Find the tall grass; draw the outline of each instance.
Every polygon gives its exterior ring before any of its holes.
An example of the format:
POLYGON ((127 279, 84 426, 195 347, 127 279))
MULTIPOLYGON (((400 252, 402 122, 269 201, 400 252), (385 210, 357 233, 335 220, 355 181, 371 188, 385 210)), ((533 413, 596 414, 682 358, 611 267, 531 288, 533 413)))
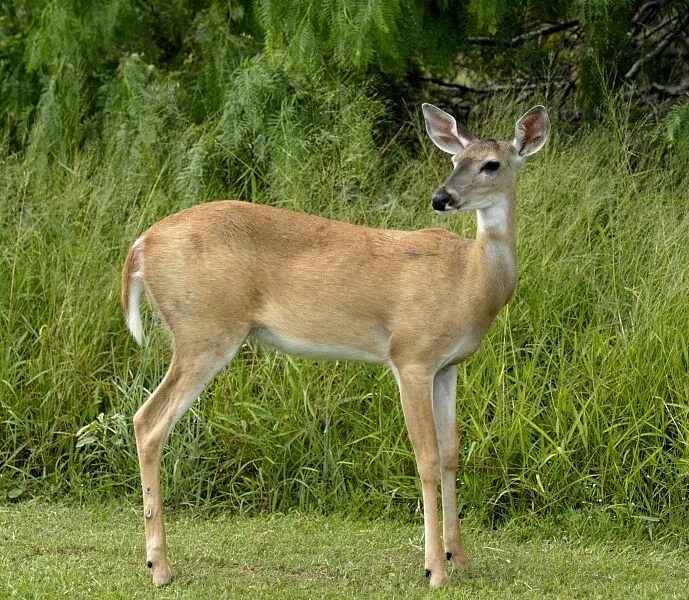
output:
MULTIPOLYGON (((149 343, 137 348, 125 330, 118 303, 119 267, 131 241, 152 222, 191 203, 236 196, 373 226, 416 228, 439 226, 473 236, 474 219, 467 215, 444 220, 431 214, 429 196, 448 172, 449 162, 422 139, 415 150, 377 140, 373 134, 385 108, 356 85, 319 78, 297 82, 256 60, 240 63, 222 109, 208 123, 196 124, 181 112, 175 84, 134 56, 120 66, 119 90, 110 96, 101 139, 72 150, 47 146, 51 127, 74 116, 57 114, 49 86, 25 155, 4 154, 0 166, 0 492, 10 498, 139 494, 131 416, 163 376, 169 356, 166 335, 148 312, 149 343)), ((689 120, 678 114, 660 128, 628 123, 623 110, 611 112, 610 123, 567 138, 553 113, 554 136, 545 150, 525 167, 519 185, 519 288, 509 307, 501 313, 478 353, 461 368, 457 402, 460 445, 459 503, 495 521, 515 515, 601 505, 628 518, 665 521, 683 517, 689 479, 688 343, 687 176, 671 143, 689 120)), ((220 504, 244 511, 303 509, 373 512, 414 510, 420 496, 393 377, 384 368, 346 363, 324 363, 294 359, 248 344, 175 428, 164 457, 164 491, 170 504, 220 504)), ((473 127, 491 137, 508 137, 523 106, 499 104, 473 127)))

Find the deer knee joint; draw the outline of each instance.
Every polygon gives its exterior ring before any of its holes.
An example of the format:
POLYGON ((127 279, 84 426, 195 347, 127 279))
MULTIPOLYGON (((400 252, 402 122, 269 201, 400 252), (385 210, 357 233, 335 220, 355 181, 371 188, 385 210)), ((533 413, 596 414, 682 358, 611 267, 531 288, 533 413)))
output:
POLYGON ((446 470, 456 470, 458 465, 458 458, 456 452, 445 452, 441 457, 440 464, 440 468, 446 470))
POLYGON ((438 480, 440 465, 440 460, 436 457, 434 458, 426 458, 428 459, 418 461, 418 469, 420 478, 423 482, 434 483, 438 480))

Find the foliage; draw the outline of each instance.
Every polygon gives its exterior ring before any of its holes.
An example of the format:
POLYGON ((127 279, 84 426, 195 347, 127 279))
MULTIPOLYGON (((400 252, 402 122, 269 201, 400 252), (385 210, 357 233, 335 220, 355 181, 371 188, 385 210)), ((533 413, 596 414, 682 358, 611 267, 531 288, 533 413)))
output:
MULTIPOLYGON (((520 190, 520 286, 517 296, 495 324, 480 351, 462 370, 458 402, 461 443, 460 502, 492 521, 527 511, 551 511, 597 504, 629 507, 631 514, 665 521, 679 518, 686 494, 689 420, 685 407, 687 358, 685 295, 687 272, 682 240, 686 239, 686 171, 666 168, 673 149, 649 153, 642 141, 648 130, 619 118, 624 112, 610 107, 619 120, 569 140, 555 138, 545 154, 526 167, 520 190)), ((191 201, 188 182, 205 174, 170 170, 164 163, 192 156, 199 142, 194 125, 176 138, 155 120, 171 118, 164 89, 145 104, 155 150, 147 151, 143 126, 127 144, 141 156, 135 162, 117 158, 117 128, 111 129, 111 161, 103 162, 94 149, 71 161, 47 163, 38 174, 33 162, 8 156, 2 165, 2 254, 0 278, 3 326, 1 455, 3 489, 14 494, 138 494, 138 479, 130 417, 161 378, 168 356, 165 334, 152 324, 153 341, 143 350, 134 346, 124 328, 118 304, 118 271, 127 246, 146 225, 191 201)), ((291 508, 408 511, 418 502, 417 482, 392 376, 378 367, 300 361, 248 345, 175 430, 164 460, 165 493, 173 504, 213 502, 249 511, 291 508)), ((270 179, 256 199, 370 225, 408 227, 440 224, 423 201, 446 173, 445 161, 430 149, 414 157, 399 148, 377 151, 369 132, 379 104, 361 100, 360 91, 327 83, 293 105, 277 104, 269 145, 272 160, 255 169, 270 179), (298 106, 312 116, 310 129, 300 120, 298 106)), ((503 105, 486 132, 507 131, 520 110, 503 105)), ((232 130, 216 129, 208 144, 212 153, 232 144, 232 130)), ((442 224, 470 235, 471 219, 456 219, 442 224)), ((203 199, 213 192, 203 182, 195 188, 203 199)), ((241 179, 227 193, 252 187, 241 179)), ((266 68, 252 63, 241 68, 266 68)))
MULTIPOLYGON (((166 92, 180 120, 197 124, 215 123, 236 80, 237 69, 249 59, 263 63, 274 98, 292 95, 284 86, 286 76, 296 87, 316 77, 371 86, 379 96, 397 100, 401 87, 414 99, 432 92, 454 103, 458 90, 475 101, 497 89, 545 89, 552 101, 567 101, 591 118, 599 118, 606 91, 633 82, 645 96, 671 100, 686 91, 686 49, 681 41, 688 23, 686 0, 665 3, 634 0, 519 0, 468 0, 425 2, 414 0, 267 0, 222 2, 218 0, 181 0, 138 3, 127 0, 106 0, 95 5, 74 0, 20 0, 0 6, 0 112, 12 151, 32 147, 39 153, 68 153, 93 142, 108 139, 104 122, 119 97, 121 84, 143 86, 147 94, 166 92), (137 60, 147 68, 135 75, 132 62, 137 60), (425 80, 441 84, 437 87, 421 85, 425 80)), ((243 101, 259 115, 262 101, 245 88, 243 101)))
MULTIPOLYGON (((532 511, 555 511, 591 505, 622 507, 633 517, 666 521, 684 518, 688 458, 686 310, 687 109, 680 103, 655 122, 628 96, 613 89, 620 83, 610 64, 630 65, 629 47, 617 42, 639 3, 549 2, 309 2, 99 2, 22 0, 0 6, 0 109, 2 113, 0 175, 0 492, 14 499, 32 495, 139 494, 130 417, 164 374, 168 353, 165 335, 157 329, 150 347, 136 349, 125 330, 117 301, 120 264, 129 244, 147 225, 179 208, 221 197, 240 197, 375 226, 410 228, 440 225, 471 236, 471 220, 439 221, 429 213, 427 198, 446 174, 446 163, 424 140, 412 91, 408 113, 398 98, 413 75, 450 74, 461 58, 460 86, 489 83, 489 72, 525 74, 535 64, 528 103, 549 102, 557 135, 545 153, 526 168, 520 189, 520 289, 475 357, 462 371, 458 406, 462 447, 461 502, 491 522, 532 511), (596 87, 579 99, 563 96, 562 113, 542 82, 566 62, 583 74, 586 59, 596 65, 596 87), (541 21, 570 19, 599 40, 588 54, 570 40, 571 30, 514 41, 541 21), (595 102, 597 124, 575 129, 571 103, 595 102)), ((415 472, 392 377, 377 367, 299 361, 248 345, 179 425, 166 452, 164 482, 171 503, 219 503, 248 511, 301 509, 411 512, 419 501, 415 472)), ((515 92, 500 96, 493 91, 472 114, 479 133, 507 137, 525 104, 515 92)))

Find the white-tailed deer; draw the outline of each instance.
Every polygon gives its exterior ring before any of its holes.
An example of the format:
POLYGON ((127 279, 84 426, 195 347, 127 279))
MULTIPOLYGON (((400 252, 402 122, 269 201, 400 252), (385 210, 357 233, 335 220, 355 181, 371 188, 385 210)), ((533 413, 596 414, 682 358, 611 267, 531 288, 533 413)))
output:
POLYGON ((516 175, 526 158, 544 146, 550 130, 546 109, 536 105, 519 119, 512 141, 479 140, 450 115, 427 103, 423 108, 428 135, 440 149, 452 155, 454 170, 432 198, 433 209, 446 213, 476 209, 478 221, 476 239, 464 239, 442 229, 414 231, 383 230, 353 225, 267 206, 234 201, 206 203, 172 215, 152 226, 132 245, 122 272, 122 302, 129 329, 140 344, 143 336, 138 301, 144 286, 172 334, 174 353, 166 377, 133 417, 143 490, 147 563, 156 586, 170 583, 160 484, 160 464, 164 444, 170 431, 213 376, 230 361, 250 334, 286 352, 303 356, 366 361, 389 365, 397 380, 405 420, 415 455, 422 487, 425 537, 425 568, 432 588, 446 584, 445 557, 461 570, 467 564, 456 507, 456 473, 458 454, 455 413, 457 364, 473 354, 500 309, 508 302, 516 285, 515 228, 516 175), (437 479, 442 483, 443 539, 440 534, 437 506, 437 479))

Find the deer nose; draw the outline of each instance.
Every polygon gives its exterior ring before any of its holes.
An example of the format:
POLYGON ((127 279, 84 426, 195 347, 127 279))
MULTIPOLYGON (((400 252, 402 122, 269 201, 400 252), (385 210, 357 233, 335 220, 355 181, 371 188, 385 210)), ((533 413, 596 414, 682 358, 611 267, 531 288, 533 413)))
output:
POLYGON ((439 211, 444 211, 451 199, 450 195, 444 187, 441 187, 432 197, 432 206, 434 210, 439 211))

